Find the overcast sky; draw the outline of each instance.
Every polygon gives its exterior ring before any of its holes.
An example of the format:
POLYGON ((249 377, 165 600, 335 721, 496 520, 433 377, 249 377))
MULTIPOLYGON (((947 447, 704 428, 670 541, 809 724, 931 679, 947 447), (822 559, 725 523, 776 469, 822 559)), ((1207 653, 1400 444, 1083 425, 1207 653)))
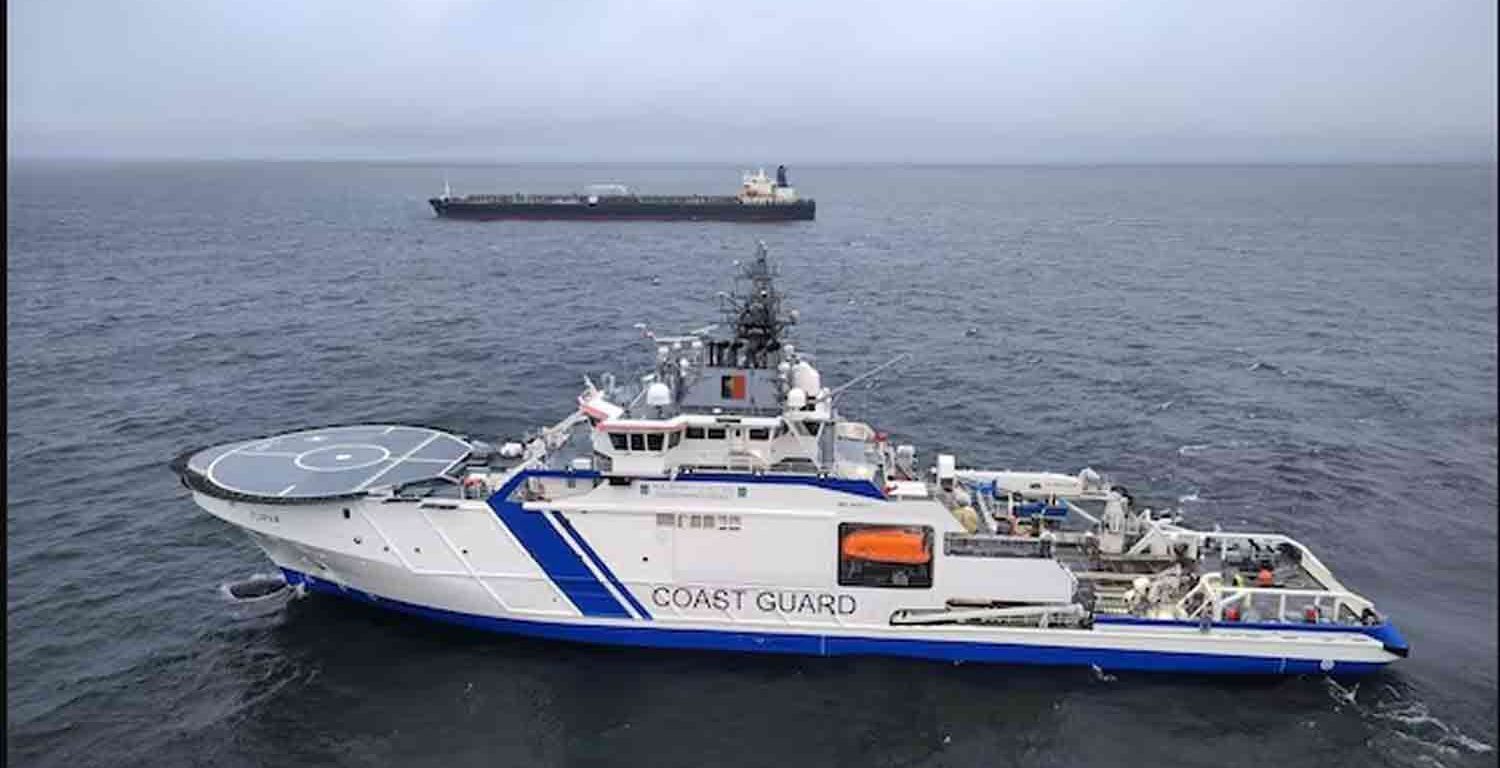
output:
POLYGON ((524 4, 459 0, 7 1, 8 145, 10 155, 54 155, 526 160, 1047 162, 1495 160, 1496 148, 1496 0, 1183 0, 983 0, 975 2, 836 0, 542 0, 524 4))

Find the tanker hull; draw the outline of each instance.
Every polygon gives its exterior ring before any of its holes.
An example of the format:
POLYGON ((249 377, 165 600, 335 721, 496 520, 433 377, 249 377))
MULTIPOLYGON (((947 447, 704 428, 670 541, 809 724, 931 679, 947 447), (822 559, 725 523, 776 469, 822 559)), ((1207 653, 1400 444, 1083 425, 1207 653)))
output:
POLYGON ((482 200, 433 198, 429 201, 437 215, 449 218, 478 220, 520 219, 527 220, 621 220, 762 222, 814 220, 816 203, 811 199, 783 203, 747 204, 730 197, 721 199, 688 202, 660 201, 638 198, 614 200, 602 199, 597 202, 522 202, 500 199, 482 200))

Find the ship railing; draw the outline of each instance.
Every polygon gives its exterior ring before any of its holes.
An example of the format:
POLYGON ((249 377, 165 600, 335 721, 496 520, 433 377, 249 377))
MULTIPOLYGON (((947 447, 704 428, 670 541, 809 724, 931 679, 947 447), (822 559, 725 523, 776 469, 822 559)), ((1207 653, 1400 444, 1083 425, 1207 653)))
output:
POLYGON ((522 472, 534 469, 542 469, 546 467, 549 455, 559 449, 571 439, 573 427, 587 419, 587 416, 580 408, 553 425, 543 429, 533 438, 525 443, 521 458, 515 465, 508 468, 487 485, 496 488, 500 487, 522 472))
POLYGON ((1376 615, 1371 601, 1346 590, 1328 590, 1225 586, 1221 574, 1211 573, 1201 577, 1197 585, 1176 602, 1174 613, 1181 618, 1224 622, 1227 609, 1237 608, 1238 620, 1248 623, 1323 624, 1363 625, 1376 615))
POLYGON ((1215 531, 1197 531, 1162 520, 1151 522, 1147 533, 1130 548, 1129 554, 1142 554, 1156 544, 1165 544, 1167 551, 1171 551, 1171 545, 1189 540, 1199 547, 1218 545, 1222 557, 1230 543, 1236 541, 1253 542, 1258 546, 1278 548, 1284 545, 1296 550, 1299 564, 1318 584, 1329 590, 1347 592, 1346 588, 1335 578, 1331 572, 1306 546, 1286 535, 1273 533, 1250 533, 1215 531))
POLYGON ((586 196, 579 195, 535 194, 517 193, 515 194, 484 194, 470 195, 460 199, 470 203, 528 204, 582 204, 586 196))

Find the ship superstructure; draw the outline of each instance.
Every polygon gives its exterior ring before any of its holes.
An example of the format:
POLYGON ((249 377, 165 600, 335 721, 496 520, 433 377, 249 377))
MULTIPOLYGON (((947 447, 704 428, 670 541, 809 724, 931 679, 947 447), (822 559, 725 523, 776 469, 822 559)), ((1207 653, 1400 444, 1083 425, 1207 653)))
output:
POLYGON ((462 436, 392 424, 326 428, 188 452, 175 465, 201 507, 248 532, 297 588, 349 597, 406 612, 506 632, 601 643, 816 654, 883 654, 972 661, 1094 665, 1102 668, 1274 674, 1369 672, 1407 654, 1406 642, 1369 600, 1349 590, 1302 544, 1280 534, 1193 530, 1176 518, 1135 509, 1130 493, 1089 468, 1075 474, 969 469, 942 453, 929 465, 866 422, 845 418, 810 357, 788 339, 798 319, 775 286, 776 271, 763 248, 740 269, 738 290, 721 296, 725 333, 712 326, 675 336, 640 328, 653 357, 651 371, 626 383, 586 381, 572 414, 554 426, 496 449, 462 436))

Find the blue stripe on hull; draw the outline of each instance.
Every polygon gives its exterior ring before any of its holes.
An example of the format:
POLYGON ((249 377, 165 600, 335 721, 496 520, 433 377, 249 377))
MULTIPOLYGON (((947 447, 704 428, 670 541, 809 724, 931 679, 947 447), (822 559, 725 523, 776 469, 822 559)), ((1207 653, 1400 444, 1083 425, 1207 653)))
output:
MULTIPOLYGON (((283 569, 290 584, 305 584, 310 591, 334 595, 420 617, 490 631, 575 642, 665 648, 815 655, 884 655, 938 660, 1041 665, 1098 666, 1102 669, 1187 672, 1196 673, 1277 675, 1290 674, 1325 674, 1318 661, 1204 654, 1178 653, 889 638, 858 638, 811 635, 690 629, 669 629, 648 625, 585 625, 498 618, 450 611, 390 600, 283 569)), ((1384 663, 1338 662, 1330 672, 1341 675, 1368 674, 1384 667, 1384 663)))
POLYGON ((580 534, 563 513, 559 512, 551 512, 595 566, 610 582, 643 620, 651 620, 651 615, 644 607, 623 584, 597 553, 580 534))
MULTIPOLYGON (((669 482, 679 483, 692 482, 733 484, 745 486, 767 485, 806 486, 882 500, 886 498, 882 490, 869 480, 847 479, 806 475, 786 475, 772 474, 760 475, 745 473, 700 471, 679 474, 675 478, 642 476, 631 478, 632 482, 651 484, 669 482)), ((587 470, 527 469, 521 472, 504 488, 497 492, 509 497, 509 492, 527 478, 535 477, 597 479, 605 476, 599 471, 587 470)))
POLYGON ((509 501, 510 493, 521 478, 517 479, 489 498, 488 503, 501 520, 548 576, 567 596, 583 614, 594 617, 631 618, 630 614, 589 569, 542 513, 525 510, 520 503, 509 501))
POLYGON ((880 500, 886 499, 883 491, 870 480, 848 479, 800 475, 749 475, 741 473, 696 471, 675 476, 674 482, 730 483, 744 485, 793 485, 815 487, 880 500))

